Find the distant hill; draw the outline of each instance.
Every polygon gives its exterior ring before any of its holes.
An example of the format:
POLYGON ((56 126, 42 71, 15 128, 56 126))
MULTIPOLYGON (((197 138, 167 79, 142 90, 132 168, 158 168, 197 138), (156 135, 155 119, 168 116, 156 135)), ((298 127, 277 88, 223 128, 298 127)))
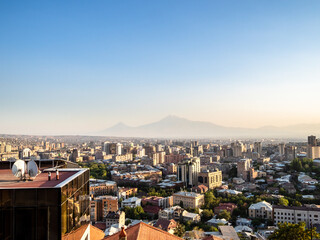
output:
POLYGON ((226 127, 207 122, 197 121, 193 121, 175 116, 170 115, 163 119, 149 124, 133 127, 127 125, 123 123, 119 123, 102 131, 94 133, 93 135, 100 136, 131 137, 157 137, 180 138, 206 138, 204 137, 213 138, 246 137, 268 137, 291 138, 304 138, 308 135, 320 135, 320 124, 304 124, 282 127, 267 126, 259 128, 248 128, 226 127))

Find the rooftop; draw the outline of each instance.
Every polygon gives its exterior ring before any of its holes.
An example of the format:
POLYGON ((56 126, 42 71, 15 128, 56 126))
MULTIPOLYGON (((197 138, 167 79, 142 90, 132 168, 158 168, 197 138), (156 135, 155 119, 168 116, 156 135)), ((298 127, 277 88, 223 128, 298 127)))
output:
MULTIPOLYGON (((155 227, 154 227, 142 222, 138 223, 138 224, 128 227, 125 231, 127 238, 127 240, 156 240, 160 239, 167 240, 182 240, 182 238, 180 238, 155 227)), ((120 235, 120 231, 110 236, 105 237, 104 240, 119 240, 120 235)))
POLYGON ((35 177, 32 181, 21 181, 13 175, 11 169, 0 169, 0 189, 24 188, 56 188, 61 187, 76 177, 81 173, 88 169, 76 168, 66 168, 64 169, 59 169, 59 180, 56 180, 56 175, 55 171, 51 172, 51 181, 48 181, 48 172, 42 172, 35 177))
POLYGON ((175 193, 172 195, 177 195, 189 197, 198 197, 202 195, 194 192, 188 192, 182 191, 180 192, 175 193))

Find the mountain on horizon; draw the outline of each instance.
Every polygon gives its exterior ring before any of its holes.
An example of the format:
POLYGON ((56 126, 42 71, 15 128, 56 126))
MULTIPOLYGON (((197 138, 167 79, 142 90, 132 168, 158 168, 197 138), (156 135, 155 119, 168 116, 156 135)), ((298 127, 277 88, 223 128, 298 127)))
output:
POLYGON ((129 126, 121 122, 111 127, 99 132, 97 132, 93 135, 103 136, 126 137, 139 137, 158 138, 156 137, 165 138, 221 138, 246 137, 248 138, 259 137, 292 138, 304 138, 309 135, 314 134, 320 135, 320 124, 301 124, 283 127, 267 126, 256 128, 227 127, 214 124, 214 123, 199 121, 194 121, 172 115, 170 115, 160 120, 152 123, 151 123, 135 127, 129 126))

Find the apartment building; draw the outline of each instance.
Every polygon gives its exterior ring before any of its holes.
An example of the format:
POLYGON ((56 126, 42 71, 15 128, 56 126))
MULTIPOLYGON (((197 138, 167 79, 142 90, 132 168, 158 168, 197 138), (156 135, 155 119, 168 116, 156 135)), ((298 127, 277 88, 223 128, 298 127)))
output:
POLYGON ((273 208, 273 219, 275 224, 287 222, 288 223, 294 223, 305 222, 308 227, 315 224, 320 224, 320 209, 318 205, 300 206, 301 207, 293 206, 280 206, 274 205, 273 208))
POLYGON ((273 219, 272 218, 272 205, 269 203, 265 201, 262 201, 251 205, 249 208, 249 217, 252 218, 273 219))
POLYGON ((201 207, 204 203, 204 195, 192 192, 186 192, 182 191, 173 194, 173 203, 174 205, 178 205, 182 202, 184 208, 190 207, 192 208, 196 208, 201 207))

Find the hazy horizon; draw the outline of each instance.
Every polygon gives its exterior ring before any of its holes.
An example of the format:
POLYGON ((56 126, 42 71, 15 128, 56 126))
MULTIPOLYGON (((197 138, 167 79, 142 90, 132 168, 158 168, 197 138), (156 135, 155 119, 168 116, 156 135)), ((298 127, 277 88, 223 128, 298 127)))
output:
POLYGON ((143 1, 98 1, 94 2, 76 1, 56 1, 52 2, 36 1, 0 1, 0 24, 1 28, 0 49, 0 134, 83 134, 102 130, 121 122, 131 126, 138 126, 158 121, 169 115, 174 115, 194 121, 201 121, 229 127, 257 128, 265 126, 289 126, 299 124, 320 124, 320 114, 318 110, 318 90, 320 86, 320 30, 319 1, 262 1, 161 1, 157 2, 143 1))

